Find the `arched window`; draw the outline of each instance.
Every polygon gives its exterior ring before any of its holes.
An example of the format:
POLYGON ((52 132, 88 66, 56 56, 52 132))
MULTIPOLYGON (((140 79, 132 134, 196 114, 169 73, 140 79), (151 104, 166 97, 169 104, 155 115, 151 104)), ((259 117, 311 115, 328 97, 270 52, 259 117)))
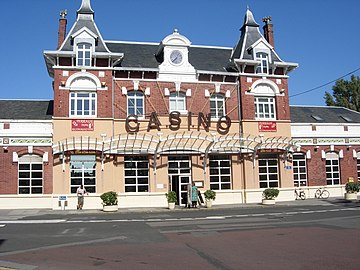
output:
POLYGON ((303 186, 307 186, 307 174, 306 159, 306 155, 303 153, 294 153, 293 156, 293 170, 294 186, 297 187, 303 186))
POLYGON ((143 117, 144 115, 144 94, 140 91, 130 91, 132 92, 128 92, 127 99, 127 112, 128 116, 131 115, 136 115, 140 117, 143 117))
POLYGON ((278 91, 279 91, 276 86, 273 86, 273 84, 269 82, 265 81, 260 81, 260 83, 255 84, 254 88, 251 92, 255 95, 254 99, 255 103, 255 119, 258 120, 276 120, 276 107, 275 96, 278 91))
POLYGON ((340 184, 340 172, 339 159, 339 155, 335 152, 330 152, 326 153, 326 175, 327 185, 335 185, 340 184))
POLYGON ((18 194, 43 194, 43 162, 42 157, 31 154, 28 155, 24 155, 19 158, 18 163, 18 194))
POLYGON ((169 102, 169 109, 171 113, 173 111, 186 112, 186 99, 185 94, 177 91, 175 92, 170 93, 169 102))
POLYGON ((224 95, 220 94, 212 94, 210 98, 210 109, 211 117, 214 118, 219 118, 223 116, 225 116, 225 99, 224 95))
POLYGON ((91 66, 91 55, 92 45, 89 43, 82 42, 77 44, 77 54, 76 52, 77 58, 77 66, 91 66))

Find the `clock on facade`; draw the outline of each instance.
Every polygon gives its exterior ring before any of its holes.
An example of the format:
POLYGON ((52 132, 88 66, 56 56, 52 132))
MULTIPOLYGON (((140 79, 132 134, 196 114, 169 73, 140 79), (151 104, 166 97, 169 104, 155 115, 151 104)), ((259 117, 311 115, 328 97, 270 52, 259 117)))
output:
POLYGON ((183 58, 183 57, 182 53, 178 50, 173 50, 170 55, 170 59, 171 63, 176 64, 180 64, 182 62, 183 58))

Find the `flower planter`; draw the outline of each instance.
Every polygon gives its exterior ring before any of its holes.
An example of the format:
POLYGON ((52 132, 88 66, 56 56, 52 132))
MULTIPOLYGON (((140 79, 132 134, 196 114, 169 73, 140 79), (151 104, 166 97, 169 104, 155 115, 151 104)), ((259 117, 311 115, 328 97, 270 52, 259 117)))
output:
POLYGON ((114 212, 118 211, 118 205, 103 205, 103 211, 106 212, 114 212))
POLYGON ((262 204, 265 205, 275 205, 275 199, 262 199, 262 204))
POLYGON ((206 206, 207 208, 211 208, 212 206, 212 200, 205 200, 206 206))
POLYGON ((345 199, 348 200, 357 200, 357 193, 345 193, 345 199))
POLYGON ((168 202, 168 207, 170 210, 174 210, 175 208, 175 202, 168 202))

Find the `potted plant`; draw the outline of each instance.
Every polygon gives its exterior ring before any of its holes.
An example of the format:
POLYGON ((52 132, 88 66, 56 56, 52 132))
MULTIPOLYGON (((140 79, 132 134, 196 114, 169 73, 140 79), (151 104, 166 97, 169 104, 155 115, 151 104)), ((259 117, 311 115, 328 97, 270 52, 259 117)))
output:
POLYGON ((275 204, 275 199, 278 195, 279 194, 279 190, 275 188, 268 188, 264 190, 262 194, 263 195, 262 204, 267 205, 271 205, 275 204))
POLYGON ((204 193, 204 195, 206 203, 206 207, 209 208, 212 206, 212 201, 214 201, 216 197, 216 195, 215 191, 211 190, 206 190, 204 193))
POLYGON ((357 192, 359 192, 360 187, 360 183, 358 182, 347 182, 345 186, 346 193, 345 194, 345 199, 348 200, 356 200, 357 198, 357 192))
POLYGON ((168 202, 168 206, 170 210, 173 210, 175 207, 176 202, 177 204, 177 195, 175 191, 171 191, 165 194, 168 202))
POLYGON ((113 212, 118 210, 118 204, 117 193, 113 191, 109 191, 102 194, 100 197, 102 201, 103 209, 103 211, 108 212, 113 212))

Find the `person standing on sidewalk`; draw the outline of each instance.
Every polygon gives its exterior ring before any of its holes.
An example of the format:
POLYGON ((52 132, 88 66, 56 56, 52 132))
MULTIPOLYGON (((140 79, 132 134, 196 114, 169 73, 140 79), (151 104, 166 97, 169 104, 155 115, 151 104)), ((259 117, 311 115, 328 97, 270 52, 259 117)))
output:
POLYGON ((77 190, 78 203, 77 208, 78 210, 82 210, 84 203, 84 195, 88 193, 82 184, 77 190))
POLYGON ((191 193, 192 207, 195 208, 197 207, 198 195, 198 190, 196 186, 195 187, 195 183, 193 183, 193 185, 191 189, 191 193))

